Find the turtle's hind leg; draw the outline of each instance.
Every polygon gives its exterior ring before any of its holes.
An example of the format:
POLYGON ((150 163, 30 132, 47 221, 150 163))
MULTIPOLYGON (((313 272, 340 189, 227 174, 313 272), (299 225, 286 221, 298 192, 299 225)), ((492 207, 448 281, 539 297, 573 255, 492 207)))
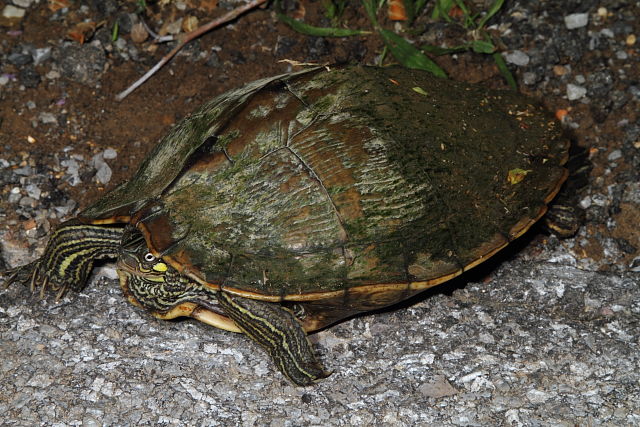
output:
POLYGON ((327 377, 329 373, 325 372, 317 361, 302 326, 291 312, 277 304, 233 296, 224 292, 220 292, 218 298, 220 304, 229 316, 245 334, 265 348, 283 374, 296 384, 304 386, 313 384, 316 380, 327 377))
POLYGON ((14 282, 19 282, 30 285, 32 292, 39 288, 42 297, 48 285, 56 292, 58 300, 70 288, 78 291, 84 286, 93 266, 95 259, 116 258, 124 228, 99 225, 83 224, 78 221, 72 220, 60 225, 52 234, 41 258, 29 264, 10 270, 7 286, 14 282))

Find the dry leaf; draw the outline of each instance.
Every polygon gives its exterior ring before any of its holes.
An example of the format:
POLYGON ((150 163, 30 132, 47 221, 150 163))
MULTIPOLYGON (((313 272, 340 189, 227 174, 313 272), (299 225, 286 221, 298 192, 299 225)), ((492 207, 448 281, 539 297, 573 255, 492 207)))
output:
POLYGON ((59 10, 64 8, 68 8, 70 5, 70 0, 49 0, 48 3, 47 7, 53 12, 55 12, 59 10))
POLYGON ((93 22, 82 22, 75 25, 72 29, 67 32, 67 38, 74 40, 81 44, 82 44, 93 35, 97 27, 97 24, 93 22))

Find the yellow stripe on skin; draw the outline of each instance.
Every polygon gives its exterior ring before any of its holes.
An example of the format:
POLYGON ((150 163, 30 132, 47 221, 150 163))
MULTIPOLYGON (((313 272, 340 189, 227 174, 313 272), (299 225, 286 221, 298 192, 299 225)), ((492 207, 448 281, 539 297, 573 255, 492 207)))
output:
POLYGON ((251 338, 267 350, 280 370, 291 380, 300 385, 308 385, 326 375, 318 365, 314 357, 305 333, 299 324, 286 325, 286 321, 297 322, 295 318, 283 308, 269 305, 263 302, 252 300, 242 300, 248 304, 262 304, 257 309, 263 308, 274 312, 275 319, 284 322, 287 329, 277 327, 270 319, 260 316, 233 300, 230 295, 223 293, 219 296, 219 300, 229 315, 242 330, 251 338), (313 368, 317 372, 311 372, 308 368, 313 368), (275 313, 280 309, 283 313, 275 313))

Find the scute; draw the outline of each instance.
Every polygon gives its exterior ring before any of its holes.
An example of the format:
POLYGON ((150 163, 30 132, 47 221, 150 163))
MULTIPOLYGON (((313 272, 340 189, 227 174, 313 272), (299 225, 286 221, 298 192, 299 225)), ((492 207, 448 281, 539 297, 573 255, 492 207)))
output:
POLYGON ((133 179, 83 213, 90 222, 118 215, 133 215, 133 222, 143 231, 151 249, 183 272, 203 283, 253 298, 302 300, 333 299, 336 306, 349 294, 364 306, 391 303, 446 279, 484 260, 525 231, 543 214, 567 174, 563 167, 569 146, 555 120, 529 99, 517 94, 438 79, 418 70, 353 66, 328 70, 318 69, 263 80, 208 103, 169 134, 133 179), (523 180, 514 184, 508 181, 509 170, 526 170, 523 180))

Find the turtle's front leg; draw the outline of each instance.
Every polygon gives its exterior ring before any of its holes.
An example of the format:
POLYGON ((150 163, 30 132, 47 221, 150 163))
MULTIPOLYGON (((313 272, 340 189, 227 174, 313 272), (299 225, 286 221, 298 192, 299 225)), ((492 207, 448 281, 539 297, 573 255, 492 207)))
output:
POLYGON ((325 372, 317 361, 302 326, 291 312, 277 304, 244 298, 234 297, 227 293, 219 292, 218 301, 228 315, 246 335, 266 349, 269 354, 283 374, 296 384, 304 386, 313 384, 317 380, 327 377, 329 373, 325 372))
POLYGON ((33 292, 38 286, 43 297, 45 290, 48 286, 57 292, 58 299, 69 289, 80 290, 84 286, 93 266, 95 259, 116 258, 123 231, 123 227, 114 227, 83 224, 76 220, 71 220, 60 225, 52 234, 41 258, 29 264, 17 268, 9 272, 10 276, 7 282, 7 286, 14 282, 28 283, 33 292))

